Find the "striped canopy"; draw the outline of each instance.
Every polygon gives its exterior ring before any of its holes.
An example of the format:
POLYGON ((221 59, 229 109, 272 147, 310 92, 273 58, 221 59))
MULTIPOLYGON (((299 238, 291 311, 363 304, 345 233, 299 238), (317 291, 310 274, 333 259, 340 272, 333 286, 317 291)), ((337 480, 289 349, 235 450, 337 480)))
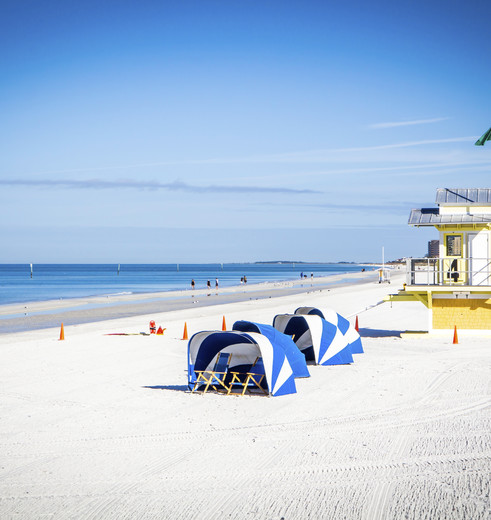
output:
POLYGON ((283 349, 276 343, 271 341, 264 335, 254 332, 247 333, 236 331, 203 331, 192 336, 188 343, 188 385, 194 385, 197 377, 195 371, 213 370, 218 353, 224 353, 231 354, 231 360, 227 371, 248 372, 258 357, 262 358, 264 367, 266 384, 270 395, 275 396, 296 393, 296 388, 294 379, 293 370, 283 349))
POLYGON ((262 324, 242 320, 234 323, 233 330, 245 332, 254 332, 262 334, 268 338, 273 344, 277 345, 283 349, 289 361, 294 373, 294 377, 310 377, 305 358, 299 350, 291 337, 280 332, 270 325, 262 324))
POLYGON ((275 316, 273 323, 274 328, 285 334, 292 336, 297 346, 304 355, 307 361, 313 361, 317 364, 322 365, 332 365, 353 363, 353 359, 350 347, 344 335, 339 328, 317 315, 313 314, 306 315, 296 314, 282 314, 275 316))
POLYGON ((317 315, 321 317, 321 318, 325 318, 324 315, 321 310, 318 309, 314 307, 300 307, 295 310, 294 314, 311 315, 317 315))
POLYGON ((300 307, 295 310, 295 314, 310 315, 317 315, 336 326, 341 332, 345 336, 346 340, 350 347, 352 354, 364 353, 360 335, 353 325, 345 318, 335 311, 331 309, 326 310, 324 313, 319 309, 312 307, 300 307))

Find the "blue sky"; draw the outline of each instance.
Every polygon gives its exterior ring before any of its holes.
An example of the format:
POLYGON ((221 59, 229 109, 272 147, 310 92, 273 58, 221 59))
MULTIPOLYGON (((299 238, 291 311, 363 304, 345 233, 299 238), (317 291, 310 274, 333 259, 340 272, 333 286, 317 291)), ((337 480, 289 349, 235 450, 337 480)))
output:
POLYGON ((491 126, 489 95, 491 2, 478 0, 460 1, 233 1, 21 1, 3 2, 0 8, 0 244, 0 262, 219 262, 287 259, 311 261, 380 261, 382 245, 387 259, 426 254, 427 240, 438 237, 435 231, 407 227, 410 208, 433 206, 437 187, 490 187, 491 143, 479 148, 472 143, 491 126))

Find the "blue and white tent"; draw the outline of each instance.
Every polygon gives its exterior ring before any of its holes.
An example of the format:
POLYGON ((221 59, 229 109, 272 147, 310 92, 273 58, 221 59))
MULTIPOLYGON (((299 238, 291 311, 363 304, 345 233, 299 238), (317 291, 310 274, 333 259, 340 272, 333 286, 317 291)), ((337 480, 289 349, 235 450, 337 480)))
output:
POLYGON ((294 373, 294 377, 310 377, 305 358, 300 351, 290 336, 285 335, 277 330, 271 325, 261 324, 253 322, 240 320, 240 321, 235 322, 232 328, 234 330, 245 332, 253 332, 261 334, 267 337, 273 344, 277 345, 283 349, 289 361, 294 373))
POLYGON ((353 325, 345 318, 335 311, 331 309, 326 310, 325 313, 314 307, 301 307, 295 310, 295 314, 310 315, 317 315, 336 326, 342 333, 345 336, 346 340, 350 346, 352 354, 364 353, 360 336, 353 325))
POLYGON ((321 310, 318 309, 314 307, 300 307, 295 310, 294 314, 309 315, 317 315, 324 319, 324 315, 321 310))
POLYGON ((296 393, 293 370, 283 349, 276 343, 272 342, 265 336, 256 332, 247 333, 236 331, 205 331, 194 334, 188 342, 188 384, 193 386, 197 378, 195 370, 213 370, 218 353, 232 354, 227 371, 234 371, 244 373, 248 372, 258 357, 262 358, 265 374, 265 378, 269 394, 275 396, 296 393))
POLYGON ((349 345, 341 331, 334 325, 317 315, 285 314, 275 316, 273 323, 274 328, 287 335, 293 336, 294 341, 300 351, 304 354, 307 361, 313 361, 317 364, 322 365, 332 365, 353 363, 353 359, 349 345))
POLYGON ((352 354, 360 354, 364 353, 362 342, 360 335, 353 324, 350 323, 348 329, 345 334, 345 336, 350 346, 352 354))

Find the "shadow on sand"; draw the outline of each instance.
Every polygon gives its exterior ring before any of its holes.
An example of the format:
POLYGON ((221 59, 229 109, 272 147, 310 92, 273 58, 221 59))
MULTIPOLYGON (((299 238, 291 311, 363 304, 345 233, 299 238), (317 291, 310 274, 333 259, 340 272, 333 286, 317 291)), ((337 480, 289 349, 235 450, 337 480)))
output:
POLYGON ((181 392, 189 392, 188 386, 186 385, 158 385, 156 386, 143 386, 142 388, 157 390, 167 390, 181 392))
POLYGON ((401 334, 406 331, 398 330, 372 329, 364 328, 360 328, 359 333, 361 337, 370 337, 374 338, 381 337, 401 337, 401 334))

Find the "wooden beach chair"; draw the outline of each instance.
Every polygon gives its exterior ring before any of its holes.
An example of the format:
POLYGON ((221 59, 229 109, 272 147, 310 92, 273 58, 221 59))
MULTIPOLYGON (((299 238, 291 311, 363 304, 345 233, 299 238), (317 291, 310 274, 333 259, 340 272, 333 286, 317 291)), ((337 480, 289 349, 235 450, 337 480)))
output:
POLYGON ((269 395, 267 390, 262 385, 265 375, 264 367, 262 357, 257 357, 248 373, 243 373, 231 371, 232 377, 228 390, 228 395, 244 395, 249 390, 252 394, 251 389, 257 388, 265 395, 269 395), (242 391, 236 392, 233 391, 234 384, 243 390, 242 391))
POLYGON ((194 386, 192 392, 197 392, 200 386, 205 385, 203 393, 206 393, 210 387, 217 391, 222 390, 228 392, 228 387, 225 382, 227 371, 231 358, 231 354, 223 353, 219 353, 216 360, 213 370, 197 371, 196 369, 197 378, 194 386))

